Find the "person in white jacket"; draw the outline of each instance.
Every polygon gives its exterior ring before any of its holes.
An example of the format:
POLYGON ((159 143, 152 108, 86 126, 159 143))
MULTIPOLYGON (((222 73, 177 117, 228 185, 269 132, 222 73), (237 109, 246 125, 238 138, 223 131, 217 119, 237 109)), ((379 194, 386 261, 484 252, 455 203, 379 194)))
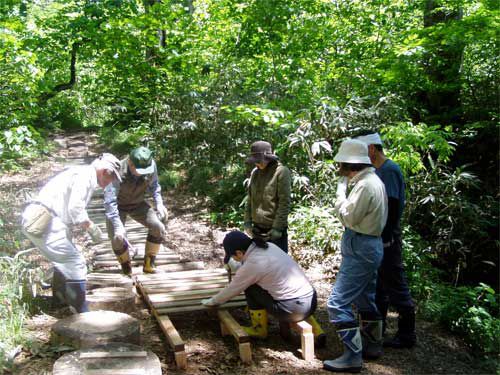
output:
POLYGON ((78 227, 88 231, 94 241, 99 243, 101 235, 99 227, 91 221, 86 211, 86 207, 91 198, 94 191, 98 186, 104 188, 115 179, 119 179, 119 160, 111 154, 104 154, 89 165, 69 167, 55 176, 42 188, 37 197, 27 205, 22 214, 22 228, 24 233, 52 264, 54 268, 54 273, 52 285, 55 299, 67 304, 78 313, 88 311, 86 300, 86 276, 87 272, 85 259, 72 242, 71 235, 71 227, 78 227))
POLYGON ((324 345, 326 336, 312 315, 317 308, 317 299, 316 292, 303 271, 293 259, 276 245, 270 242, 265 242, 261 237, 250 238, 245 233, 238 231, 232 231, 225 236, 223 243, 226 255, 242 263, 228 286, 211 298, 203 300, 202 304, 208 307, 215 307, 224 303, 243 292, 245 293, 252 323, 252 327, 242 327, 250 336, 262 338, 267 337, 268 312, 282 323, 291 323, 306 320, 313 325, 313 332, 319 345, 324 345))
POLYGON ((334 160, 340 164, 339 173, 342 177, 338 185, 336 201, 334 208, 340 221, 346 227, 341 242, 342 261, 330 296, 327 302, 327 308, 330 320, 334 325, 344 345, 344 354, 336 359, 324 361, 324 369, 335 372, 360 372, 362 367, 362 357, 375 358, 381 356, 382 344, 382 322, 380 314, 375 303, 375 297, 377 270, 382 260, 383 248, 381 235, 387 219, 387 197, 383 182, 377 176, 369 158, 367 145, 359 140, 348 139, 342 143, 334 160), (360 332, 358 320, 353 313, 352 304, 356 306, 362 322, 371 323, 360 332))

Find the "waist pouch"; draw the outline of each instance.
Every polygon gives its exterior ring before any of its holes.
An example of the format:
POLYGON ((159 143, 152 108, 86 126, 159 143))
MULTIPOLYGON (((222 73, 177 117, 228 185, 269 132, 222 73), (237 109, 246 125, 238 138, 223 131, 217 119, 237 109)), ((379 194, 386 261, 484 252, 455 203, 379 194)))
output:
POLYGON ((24 219, 24 228, 27 233, 33 236, 37 237, 41 237, 45 234, 50 223, 52 219, 52 215, 47 208, 41 205, 37 204, 31 204, 27 215, 24 219))

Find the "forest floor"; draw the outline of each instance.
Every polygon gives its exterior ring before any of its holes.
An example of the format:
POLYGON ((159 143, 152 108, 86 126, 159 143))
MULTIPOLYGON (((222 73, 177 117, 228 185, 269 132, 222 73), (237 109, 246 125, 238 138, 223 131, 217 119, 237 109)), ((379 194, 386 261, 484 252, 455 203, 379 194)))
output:
MULTIPOLYGON (((237 348, 232 337, 221 338, 216 316, 207 312, 186 313, 181 316, 172 316, 173 322, 186 343, 188 368, 185 372, 176 369, 173 353, 159 328, 145 307, 140 308, 134 316, 142 322, 143 346, 157 354, 161 362, 163 374, 255 374, 264 375, 287 374, 328 374, 322 368, 322 360, 334 358, 341 354, 341 347, 332 325, 327 321, 326 302, 331 289, 331 271, 319 263, 306 271, 318 293, 319 301, 316 316, 328 334, 327 348, 316 350, 316 359, 308 363, 302 360, 298 351, 301 342, 297 336, 293 342, 284 342, 279 336, 277 322, 271 318, 269 338, 265 341, 254 341, 252 345, 253 363, 247 367, 240 362, 237 348)), ((418 344, 414 349, 397 350, 387 349, 383 357, 376 361, 365 361, 362 374, 392 375, 403 374, 480 374, 484 373, 461 339, 446 332, 436 324, 417 319, 418 344)), ((223 255, 221 244, 224 235, 230 228, 213 227, 206 219, 208 211, 203 201, 182 191, 166 191, 164 196, 171 215, 169 227, 169 247, 186 259, 205 262, 207 268, 221 267, 223 255)), ((96 151, 97 137, 84 133, 57 136, 57 141, 60 145, 53 155, 21 172, 6 174, 0 177, 0 214, 11 223, 17 223, 20 207, 20 193, 26 189, 36 190, 52 175, 63 168, 67 158, 76 155, 93 157, 96 151), (72 144, 69 155, 67 144, 72 144)), ((51 374, 53 363, 68 349, 49 345, 50 327, 57 319, 67 315, 67 311, 51 309, 48 303, 42 303, 40 311, 33 315, 25 327, 30 332, 31 344, 23 349, 16 358, 14 374, 31 375, 51 374)), ((248 321, 243 310, 235 310, 234 315, 239 322, 244 324, 248 321)), ((390 314, 388 334, 395 333, 396 316, 390 314)), ((36 253, 30 257, 43 268, 48 264, 36 253)), ((84 241, 79 242, 86 256, 92 257, 84 241)))

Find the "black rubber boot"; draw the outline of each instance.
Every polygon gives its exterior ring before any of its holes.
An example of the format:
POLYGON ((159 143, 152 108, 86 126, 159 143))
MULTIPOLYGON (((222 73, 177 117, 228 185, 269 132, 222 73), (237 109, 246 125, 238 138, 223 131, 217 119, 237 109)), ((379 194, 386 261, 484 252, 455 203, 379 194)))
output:
POLYGON ((71 280, 66 282, 66 299, 69 305, 78 313, 88 312, 89 310, 88 305, 86 301, 86 280, 71 280))
POLYGON ((391 339, 384 341, 384 347, 388 347, 400 349, 405 348, 411 348, 415 345, 417 340, 416 336, 415 327, 415 312, 414 308, 407 308, 399 310, 398 327, 398 331, 395 336, 391 339))
POLYGON ((52 300, 51 304, 52 308, 59 308, 67 306, 65 284, 66 281, 64 275, 54 266, 52 281, 52 300))

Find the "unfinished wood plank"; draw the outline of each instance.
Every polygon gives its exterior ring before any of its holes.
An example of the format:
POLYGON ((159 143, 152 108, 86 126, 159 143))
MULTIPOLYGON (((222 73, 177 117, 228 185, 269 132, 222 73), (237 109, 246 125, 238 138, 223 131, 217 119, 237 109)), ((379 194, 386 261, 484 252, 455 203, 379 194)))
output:
POLYGON ((168 341, 170 345, 174 350, 176 352, 184 350, 185 346, 184 342, 168 316, 166 315, 157 316, 157 320, 168 341))
POLYGON ((147 287, 153 287, 159 285, 165 286, 165 287, 174 285, 178 285, 182 282, 182 285, 195 285, 200 283, 219 282, 224 282, 228 283, 227 277, 220 275, 214 275, 198 277, 191 277, 183 279, 174 279, 172 280, 168 279, 168 273, 165 279, 158 279, 146 281, 141 281, 141 284, 147 287))
POLYGON ((250 364, 252 361, 252 357, 251 346, 250 342, 246 342, 238 345, 239 347, 239 352, 241 361, 246 364, 250 364))
POLYGON ((290 326, 291 328, 299 333, 301 338, 301 354, 304 360, 310 361, 314 359, 314 336, 312 332, 312 326, 305 321, 301 321, 296 323, 292 323, 290 326))
MULTIPOLYGON (((153 301, 158 302, 177 301, 191 299, 202 298, 206 298, 214 295, 225 288, 215 288, 217 289, 201 290, 186 291, 165 293, 159 295, 147 293, 152 302, 153 301)), ((147 292, 147 289, 144 290, 147 292)))
POLYGON ((79 356, 80 359, 86 359, 107 358, 138 358, 147 357, 147 352, 145 351, 96 351, 92 352, 81 352, 79 356))
POLYGON ((144 375, 146 374, 144 370, 142 369, 88 369, 84 370, 84 375, 144 375))
POLYGON ((200 283, 184 285, 183 283, 180 285, 173 285, 169 286, 159 285, 149 285, 146 287, 146 291, 151 294, 164 293, 169 292, 173 292, 190 291, 194 289, 197 290, 213 289, 220 288, 224 288, 228 284, 227 280, 219 282, 214 282, 200 283))
POLYGON ((171 272, 167 275, 157 274, 144 274, 136 276, 137 280, 143 283, 147 283, 148 281, 161 279, 162 280, 168 278, 169 280, 178 279, 182 279, 194 277, 198 277, 202 278, 206 276, 226 274, 226 271, 222 269, 210 270, 206 270, 200 269, 198 270, 186 270, 182 271, 171 272))
MULTIPOLYGON (((154 308, 157 309, 166 307, 187 306, 197 305, 201 303, 202 298, 197 298, 193 299, 185 300, 178 301, 158 302, 153 302, 154 308)), ((240 295, 231 299, 231 301, 242 301, 246 300, 244 295, 240 295)))
POLYGON ((302 321, 295 323, 291 323, 290 326, 293 329, 297 332, 300 333, 312 333, 312 327, 308 322, 304 321, 302 321))
MULTIPOLYGON (((208 308, 201 304, 199 305, 182 307, 164 308, 158 309, 156 310, 159 315, 169 314, 176 313, 193 311, 197 311, 211 309, 213 308, 208 308)), ((236 301, 234 302, 229 302, 221 305, 217 308, 233 308, 246 306, 246 301, 236 301)))
POLYGON ((174 356, 176 363, 177 367, 180 369, 186 369, 187 367, 187 355, 185 351, 180 351, 178 352, 174 352, 174 356))
POLYGON ((140 283, 137 283, 137 288, 148 305, 152 313, 155 317, 166 337, 169 344, 174 350, 174 357, 178 368, 183 369, 187 368, 187 357, 184 346, 184 343, 181 337, 173 325, 169 317, 165 315, 166 316, 161 316, 154 308, 152 303, 144 289, 140 283))
POLYGON ((217 310, 217 314, 221 322, 233 336, 238 343, 250 342, 250 337, 227 310, 217 310))

